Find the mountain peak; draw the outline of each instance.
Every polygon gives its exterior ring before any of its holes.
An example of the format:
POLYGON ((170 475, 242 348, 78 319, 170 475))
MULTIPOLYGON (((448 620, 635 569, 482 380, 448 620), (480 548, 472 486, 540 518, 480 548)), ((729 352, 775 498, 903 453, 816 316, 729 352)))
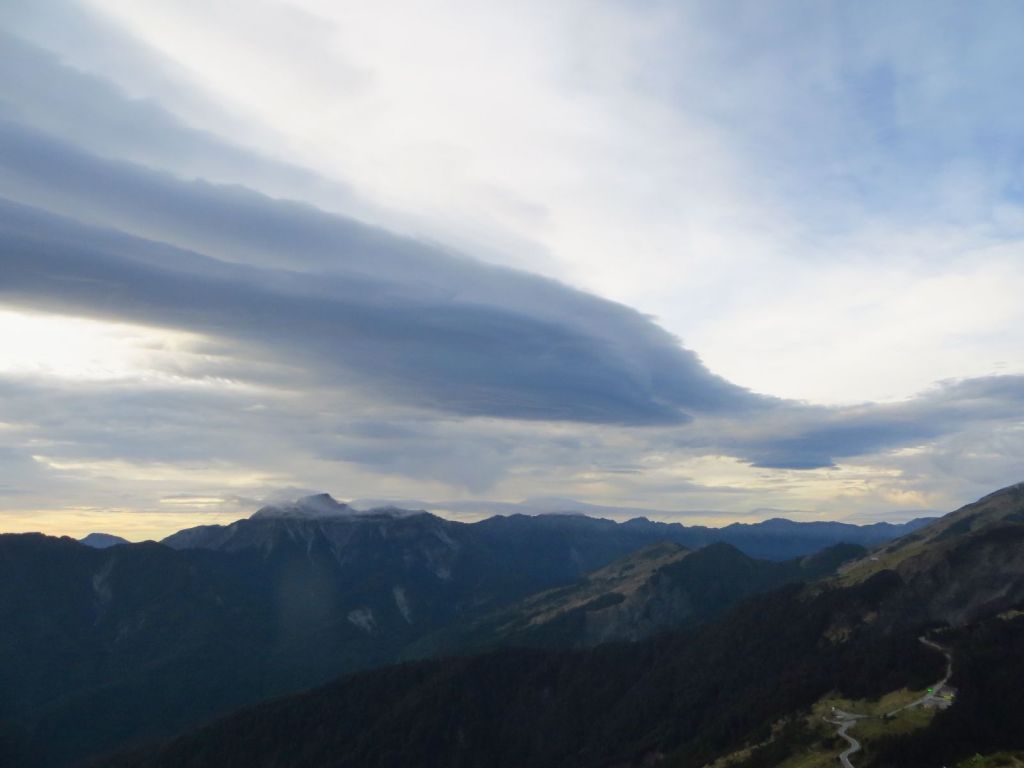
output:
POLYGON ((282 502, 265 505, 250 516, 251 520, 285 519, 319 520, 343 518, 392 517, 407 517, 425 514, 424 510, 411 510, 391 505, 362 510, 335 499, 328 493, 318 493, 302 497, 292 502, 282 502))
POLYGON ((250 519, 283 518, 324 518, 351 515, 356 513, 349 505, 337 501, 329 493, 320 493, 302 497, 294 502, 268 505, 261 508, 252 515, 250 519))
POLYGON ((84 537, 79 539, 80 543, 93 548, 102 549, 116 545, 129 543, 127 540, 119 536, 100 532, 93 532, 84 537))
POLYGON ((304 506, 320 508, 328 508, 347 507, 347 505, 336 500, 328 493, 323 492, 316 494, 308 495, 299 499, 297 503, 304 506))

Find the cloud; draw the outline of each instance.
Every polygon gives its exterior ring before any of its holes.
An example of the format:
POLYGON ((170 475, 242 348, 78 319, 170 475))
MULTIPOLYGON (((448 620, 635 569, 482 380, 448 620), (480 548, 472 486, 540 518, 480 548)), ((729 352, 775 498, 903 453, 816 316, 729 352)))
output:
POLYGON ((5 194, 97 221, 146 230, 230 256, 231 262, 106 231, 92 231, 66 219, 9 204, 2 210, 4 279, 0 297, 23 306, 173 327, 234 340, 292 361, 316 377, 337 376, 409 403, 465 415, 636 424, 686 422, 692 412, 757 408, 770 403, 711 374, 667 333, 633 311, 545 279, 463 258, 304 206, 276 202, 252 192, 179 182, 169 177, 88 156, 9 123, 0 127, 0 187, 5 194), (246 256, 259 267, 239 263, 246 256))
POLYGON ((125 160, 187 180, 202 178, 227 184, 238 184, 259 188, 279 196, 311 200, 326 208, 341 208, 372 216, 375 207, 358 198, 347 185, 232 143, 211 132, 192 127, 151 99, 132 98, 107 80, 75 68, 61 61, 55 54, 0 28, 0 67, 10 75, 0 108, 6 118, 34 128, 60 140, 103 157, 125 160))
MULTIPOLYGON (((11 122, 0 125, 0 190, 29 202, 58 209, 56 215, 8 201, 0 205, 2 299, 11 306, 184 330, 207 339, 207 354, 182 361, 181 373, 198 379, 223 378, 255 386, 315 390, 340 407, 347 396, 462 417, 655 427, 648 450, 667 443, 684 454, 717 453, 737 457, 757 468, 810 470, 835 466, 837 461, 927 443, 973 424, 1012 418, 1019 412, 1022 378, 1007 376, 949 384, 903 403, 829 408, 757 396, 710 373, 690 351, 639 313, 546 279, 486 264, 302 205, 280 202, 241 188, 183 182, 163 174, 86 154, 11 122), (165 238, 170 244, 76 222, 67 215, 165 238), (198 246, 227 258, 207 256, 182 245, 198 246)), ((328 461, 343 461, 406 477, 436 478, 479 491, 492 486, 507 472, 509 447, 463 432, 458 443, 437 454, 437 439, 419 431, 402 442, 392 419, 338 427, 347 437, 312 435, 306 449, 328 461), (373 430, 392 439, 373 440, 373 430)), ((147 448, 124 441, 120 454, 143 459, 147 448)))
MULTIPOLYGON (((867 432, 881 421, 869 406, 860 413, 792 413, 779 425, 763 414, 745 418, 698 418, 688 425, 616 429, 596 424, 450 417, 394 406, 337 388, 303 388, 299 391, 190 384, 60 381, 9 377, 0 381, 0 422, 9 455, 1 461, 0 484, 10 487, 0 506, 15 510, 82 505, 108 509, 167 510, 159 500, 170 495, 259 499, 287 485, 331 491, 341 498, 363 495, 449 498, 502 497, 569 496, 615 507, 659 507, 686 516, 686 510, 718 510, 719 521, 769 506, 803 510, 808 520, 824 509, 831 516, 890 513, 899 508, 943 510, 1014 478, 1024 451, 1019 416, 1022 381, 963 382, 937 391, 930 404, 911 402, 888 414, 895 422, 934 421, 938 438, 917 442, 915 429, 907 434, 883 425, 871 438, 851 447, 842 431, 833 443, 821 436, 823 419, 867 432), (796 455, 806 458, 802 469, 760 469, 748 463, 761 456, 778 466, 796 455), (633 459, 630 474, 617 472, 625 456, 633 459), (806 464, 824 464, 842 452, 828 469, 807 469, 806 464)), ((162 523, 152 522, 161 531, 182 524, 179 516, 162 523)), ((234 503, 220 511, 236 516, 245 510, 234 503)), ((212 511, 204 502, 195 512, 212 511)), ((188 511, 183 501, 174 510, 188 511)))
MULTIPOLYGON (((312 1, 249 5, 240 34, 236 0, 186 4, 17 2, 0 7, 0 64, 11 77, 0 104, 0 299, 7 310, 146 326, 149 341, 180 332, 161 354, 143 354, 89 382, 59 367, 44 376, 5 369, 0 402, 0 494, 9 506, 90 497, 111 508, 160 509, 160 499, 262 498, 279 486, 418 498, 572 496, 619 507, 844 510, 944 508, 1016 476, 1020 453, 1021 197, 1014 180, 1023 114, 1011 97, 1021 63, 1014 10, 993 7, 974 14, 831 4, 797 12, 749 3, 738 16, 713 3, 547 4, 406 7, 398 30, 386 9, 312 1), (949 375, 964 377, 909 394, 949 375)), ((110 325, 103 355, 128 331, 110 325)))
POLYGON ((1024 408, 1024 375, 1004 375, 945 382, 905 400, 893 403, 869 403, 851 406, 817 406, 790 401, 746 419, 707 418, 688 431, 679 431, 670 438, 676 447, 686 450, 716 451, 740 458, 757 468, 806 470, 832 468, 841 461, 864 456, 873 456, 910 447, 926 446, 943 437, 979 428, 994 428, 1017 423, 1024 408))

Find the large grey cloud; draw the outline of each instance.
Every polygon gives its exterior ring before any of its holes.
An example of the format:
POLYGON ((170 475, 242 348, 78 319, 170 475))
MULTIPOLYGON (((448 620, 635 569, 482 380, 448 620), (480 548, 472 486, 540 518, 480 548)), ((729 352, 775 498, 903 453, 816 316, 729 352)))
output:
POLYGON ((300 363, 310 374, 340 376, 400 400, 456 413, 518 418, 623 423, 683 423, 694 412, 767 407, 770 403, 709 373, 692 353, 642 315, 548 280, 485 264, 296 204, 276 202, 248 191, 180 182, 170 177, 90 156, 9 122, 0 127, 0 187, 6 195, 94 220, 122 224, 155 221, 167 237, 231 255, 229 261, 110 231, 96 231, 65 218, 8 203, 0 213, 4 249, 0 258, 5 276, 0 293, 6 302, 180 328, 235 339, 300 363))
POLYGON ((59 215, 9 201, 0 206, 1 298, 11 304, 190 330, 231 344, 219 374, 264 377, 275 363, 287 364, 292 380, 350 386, 397 403, 468 416, 658 426, 685 424, 698 414, 711 426, 681 431, 676 446, 734 455, 763 468, 821 468, 842 458, 923 443, 980 420, 1008 418, 1020 407, 1022 384, 1015 376, 950 385, 905 403, 842 408, 814 407, 756 396, 708 372, 695 355, 639 313, 546 279, 487 264, 302 205, 276 201, 248 190, 181 181, 167 175, 90 155, 16 123, 0 123, 0 192, 59 211, 59 215), (172 244, 110 229, 115 224, 172 244), (187 245, 226 257, 218 258, 181 247, 187 245), (68 217, 76 216, 109 228, 85 225, 68 217))

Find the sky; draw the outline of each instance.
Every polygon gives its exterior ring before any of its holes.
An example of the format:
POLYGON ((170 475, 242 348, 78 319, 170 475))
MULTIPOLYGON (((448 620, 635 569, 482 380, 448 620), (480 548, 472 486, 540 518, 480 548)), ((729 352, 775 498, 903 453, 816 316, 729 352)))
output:
POLYGON ((524 510, 581 503, 659 519, 716 524, 772 518, 896 521, 951 509, 1024 478, 1024 62, 1024 6, 1006 2, 522 1, 518 2, 262 0, 6 0, 0 8, 0 529, 79 535, 99 529, 139 539, 247 515, 265 501, 325 490, 340 499, 409 500, 463 519, 525 499, 524 510))

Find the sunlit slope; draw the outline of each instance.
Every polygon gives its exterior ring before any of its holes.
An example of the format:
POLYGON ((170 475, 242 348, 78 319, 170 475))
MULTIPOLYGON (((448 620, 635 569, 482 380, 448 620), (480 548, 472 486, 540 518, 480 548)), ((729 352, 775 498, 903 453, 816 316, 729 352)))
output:
POLYGON ((904 584, 903 607, 916 612, 920 618, 942 623, 959 624, 978 616, 1012 608, 1024 599, 1024 579, 1018 578, 1024 571, 1024 484, 1017 484, 1000 490, 945 516, 913 533, 896 540, 841 568, 836 581, 842 585, 856 584, 884 571, 895 572, 904 584))

